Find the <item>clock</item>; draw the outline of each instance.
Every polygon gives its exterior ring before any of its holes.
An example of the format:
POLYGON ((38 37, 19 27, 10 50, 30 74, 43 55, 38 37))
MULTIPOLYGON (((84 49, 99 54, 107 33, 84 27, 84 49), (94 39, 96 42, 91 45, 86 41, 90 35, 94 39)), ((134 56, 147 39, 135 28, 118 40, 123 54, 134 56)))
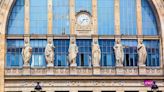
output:
POLYGON ((93 29, 92 30, 93 26, 92 20, 93 21, 91 13, 87 11, 83 10, 84 11, 77 12, 76 15, 76 21, 75 25, 76 29, 75 27, 75 33, 78 35, 84 35, 82 36, 86 35, 90 35, 94 32, 92 31, 93 29))
POLYGON ((83 26, 88 26, 91 22, 91 18, 89 14, 84 12, 83 13, 79 13, 77 17, 77 21, 78 25, 83 26))

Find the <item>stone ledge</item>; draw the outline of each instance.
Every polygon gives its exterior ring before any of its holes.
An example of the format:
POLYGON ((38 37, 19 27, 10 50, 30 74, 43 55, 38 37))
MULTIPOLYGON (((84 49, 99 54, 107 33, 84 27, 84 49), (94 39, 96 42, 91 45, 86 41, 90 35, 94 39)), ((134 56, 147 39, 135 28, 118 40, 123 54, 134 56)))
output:
POLYGON ((40 75, 33 76, 29 76, 25 75, 23 76, 5 76, 5 80, 25 80, 23 79, 29 80, 33 80, 37 79, 38 80, 40 79, 45 80, 43 79, 48 80, 68 80, 66 79, 76 80, 80 79, 81 80, 116 80, 120 79, 127 80, 136 80, 134 79, 139 80, 149 79, 154 80, 152 79, 158 80, 156 79, 160 80, 164 80, 164 76, 149 76, 151 75, 147 76, 144 75, 140 76, 134 76, 118 75, 109 76, 103 75, 95 75, 91 76, 85 75, 71 75, 67 76, 66 74, 66 76, 62 75, 63 76, 59 75, 55 75, 54 77, 54 75, 50 76, 52 75, 46 76, 38 76, 40 75))

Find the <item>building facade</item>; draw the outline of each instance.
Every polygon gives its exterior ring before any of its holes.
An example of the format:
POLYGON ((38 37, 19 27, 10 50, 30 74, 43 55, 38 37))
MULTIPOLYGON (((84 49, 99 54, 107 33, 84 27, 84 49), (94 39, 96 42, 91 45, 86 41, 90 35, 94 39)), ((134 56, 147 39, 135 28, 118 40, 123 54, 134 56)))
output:
POLYGON ((41 87, 43 92, 100 92, 151 92, 151 86, 147 86, 155 80, 159 92, 164 92, 164 11, 164 0, 0 0, 0 76, 0 92, 31 92, 36 91, 37 81, 41 87))

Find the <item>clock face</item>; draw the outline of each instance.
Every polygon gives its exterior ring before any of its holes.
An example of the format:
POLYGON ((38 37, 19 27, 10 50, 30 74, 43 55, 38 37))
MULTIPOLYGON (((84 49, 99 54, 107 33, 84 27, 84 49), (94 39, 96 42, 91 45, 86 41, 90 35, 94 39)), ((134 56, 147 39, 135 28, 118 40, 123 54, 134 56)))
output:
POLYGON ((89 25, 91 20, 89 15, 84 13, 83 14, 79 14, 79 16, 77 18, 77 23, 82 26, 86 26, 89 25))

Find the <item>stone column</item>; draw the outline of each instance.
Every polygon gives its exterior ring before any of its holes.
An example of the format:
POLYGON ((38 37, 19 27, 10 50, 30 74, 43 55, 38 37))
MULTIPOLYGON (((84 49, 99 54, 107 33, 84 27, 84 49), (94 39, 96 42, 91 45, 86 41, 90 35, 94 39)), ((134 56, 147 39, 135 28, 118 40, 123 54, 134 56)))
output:
POLYGON ((136 0, 136 8, 137 22, 137 33, 138 35, 142 35, 142 15, 141 4, 141 0, 136 0))
POLYGON ((68 53, 69 51, 68 60, 70 67, 70 75, 76 75, 77 73, 77 65, 76 61, 78 50, 78 48, 76 44, 76 35, 71 35, 70 40, 70 44, 69 49, 68 53), (76 53, 76 57, 74 58, 75 55, 73 54, 76 53), (76 46, 75 47, 75 45, 76 45, 76 46))
MULTIPOLYGON (((100 75, 100 63, 98 65, 94 59, 94 56, 93 56, 94 53, 92 52, 92 60, 91 61, 92 61, 92 67, 93 67, 93 75, 100 75), (95 62, 95 63, 94 63, 95 62), (96 65, 95 64, 96 64, 96 65)), ((97 40, 97 44, 98 44, 98 35, 94 35, 92 37, 93 38, 93 41, 96 41, 97 40)), ((96 60, 99 59, 99 56, 98 55, 96 60)), ((93 48, 93 46, 92 46, 92 50, 94 50, 95 48, 93 48)), ((101 55, 101 50, 100 50, 100 55, 101 55)), ((92 42, 92 45, 93 45, 93 42, 92 42)), ((101 56, 100 56, 101 59, 101 56)), ((99 48, 100 49, 100 48, 99 48)), ((98 62, 98 61, 97 61, 98 62)), ((100 61, 99 61, 100 62, 100 61)))
MULTIPOLYGON (((53 34, 52 36, 53 32, 53 1, 52 0, 48 0, 48 32, 47 43, 48 45, 48 40, 53 40, 53 34)), ((54 73, 53 69, 54 71, 54 65, 47 65, 47 72, 48 70, 47 75, 53 75, 54 73)), ((55 49, 55 48, 54 47, 54 49, 55 49)))
POLYGON ((30 0, 25 0, 24 13, 24 18, 25 16, 24 21, 24 33, 26 34, 30 34, 30 0))
MULTIPOLYGON (((25 0, 24 13, 24 32, 25 36, 24 39, 28 38, 29 40, 30 38, 30 34, 29 36, 30 32, 30 0, 25 0)), ((23 66, 23 75, 30 75, 30 66, 23 66)))
POLYGON ((92 0, 92 15, 93 29, 93 34, 97 34, 98 32, 98 31, 97 27, 98 29, 97 24, 97 0, 92 0))
POLYGON ((70 0, 70 34, 75 34, 75 0, 70 0))
POLYGON ((53 32, 52 27, 53 29, 53 9, 52 0, 48 0, 48 34, 52 34, 53 32))
POLYGON ((114 0, 114 12, 115 16, 114 14, 115 18, 114 20, 115 24, 115 35, 120 35, 120 0, 114 0))
MULTIPOLYGON (((114 12, 115 20, 114 18, 115 26, 115 35, 120 35, 120 0, 114 0, 114 12)), ((123 66, 116 66, 116 75, 123 75, 124 73, 123 66)), ((115 39, 115 43, 117 40, 118 39, 115 39)), ((120 37, 119 40, 121 40, 120 37)))
MULTIPOLYGON (((136 0, 136 8, 137 22, 137 35, 142 35, 142 13, 141 4, 141 0, 136 0)), ((146 72, 146 66, 139 66, 139 75, 144 75, 146 72)), ((140 40, 143 40, 141 39, 138 39, 138 43, 140 43, 140 40)))
POLYGON ((4 68, 5 64, 4 66, 5 62, 4 64, 5 60, 5 53, 6 55, 5 51, 6 47, 5 49, 5 43, 6 39, 5 41, 5 35, 4 34, 0 34, 0 92, 4 92, 4 68))

